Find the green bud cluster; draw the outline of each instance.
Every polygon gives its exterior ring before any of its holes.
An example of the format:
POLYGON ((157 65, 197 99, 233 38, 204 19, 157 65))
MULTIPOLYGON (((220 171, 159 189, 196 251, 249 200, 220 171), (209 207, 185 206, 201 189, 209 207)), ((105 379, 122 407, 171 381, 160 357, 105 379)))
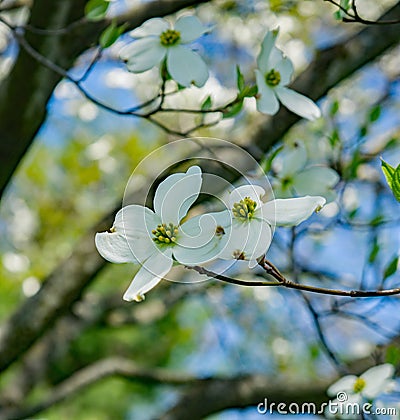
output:
POLYGON ((172 46, 178 43, 181 37, 179 31, 169 29, 160 34, 160 41, 163 46, 172 46))
POLYGON ((246 221, 252 218, 254 214, 257 204, 257 203, 248 197, 243 198, 239 203, 235 203, 233 206, 232 212, 234 217, 241 221, 246 221))
POLYGON ((172 223, 167 224, 163 223, 164 224, 159 224, 156 229, 152 230, 152 233, 154 236, 153 240, 158 244, 174 244, 176 241, 176 237, 178 233, 178 227, 173 225, 172 223))
POLYGON ((266 73, 265 76, 265 80, 266 84, 273 87, 278 85, 279 84, 281 80, 281 76, 279 72, 273 69, 266 73))

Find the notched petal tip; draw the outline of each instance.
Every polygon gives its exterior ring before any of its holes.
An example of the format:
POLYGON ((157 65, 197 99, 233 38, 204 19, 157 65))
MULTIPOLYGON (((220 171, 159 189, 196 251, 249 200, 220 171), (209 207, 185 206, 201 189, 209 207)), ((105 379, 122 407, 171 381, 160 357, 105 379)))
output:
POLYGON ((145 300, 145 295, 141 293, 135 294, 137 295, 132 295, 125 293, 123 296, 123 300, 127 301, 128 302, 141 302, 145 300))

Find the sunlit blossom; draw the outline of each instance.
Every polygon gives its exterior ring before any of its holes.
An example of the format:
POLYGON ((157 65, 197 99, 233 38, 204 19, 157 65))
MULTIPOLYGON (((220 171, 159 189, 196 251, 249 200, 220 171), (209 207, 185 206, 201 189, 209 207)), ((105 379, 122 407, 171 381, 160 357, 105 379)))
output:
POLYGON ((127 62, 127 66, 129 70, 135 73, 141 73, 165 62, 166 69, 171 77, 182 86, 188 87, 193 84, 199 87, 203 86, 208 78, 208 70, 206 65, 202 58, 194 51, 186 46, 209 30, 194 16, 183 16, 177 19, 173 27, 167 20, 160 18, 154 18, 147 21, 142 25, 130 33, 131 37, 139 38, 122 49, 120 53, 121 58, 127 62))

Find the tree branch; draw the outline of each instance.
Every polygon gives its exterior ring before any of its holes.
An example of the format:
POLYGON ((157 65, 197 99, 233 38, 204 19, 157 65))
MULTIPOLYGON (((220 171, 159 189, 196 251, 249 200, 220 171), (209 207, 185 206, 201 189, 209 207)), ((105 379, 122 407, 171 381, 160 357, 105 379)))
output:
POLYGON ((242 286, 259 287, 273 286, 299 290, 319 294, 337 296, 343 296, 355 298, 376 297, 391 296, 400 294, 400 287, 396 288, 380 290, 349 290, 331 289, 296 283, 286 279, 272 263, 264 259, 259 264, 266 272, 277 280, 276 282, 260 281, 251 281, 236 279, 215 273, 200 266, 185 266, 189 269, 223 282, 242 286))
POLYGON ((209 414, 231 407, 244 407, 262 402, 267 398, 269 403, 292 402, 302 403, 312 401, 318 404, 327 401, 325 391, 328 381, 316 381, 311 384, 301 383, 287 384, 279 383, 263 375, 245 375, 228 378, 199 378, 190 374, 178 373, 166 369, 158 368, 147 369, 139 367, 129 359, 118 357, 113 357, 100 360, 76 372, 70 377, 52 389, 48 396, 36 405, 19 409, 12 409, 0 411, 0 420, 18 420, 33 416, 74 395, 91 385, 107 377, 117 376, 144 383, 152 383, 190 386, 190 390, 180 403, 162 417, 162 419, 200 419, 209 414))

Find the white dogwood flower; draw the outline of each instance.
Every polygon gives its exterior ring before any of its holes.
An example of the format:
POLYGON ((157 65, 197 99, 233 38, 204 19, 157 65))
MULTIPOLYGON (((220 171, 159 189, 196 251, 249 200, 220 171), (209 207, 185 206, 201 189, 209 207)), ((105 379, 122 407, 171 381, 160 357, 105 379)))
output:
POLYGON ((295 226, 310 217, 314 211, 318 211, 325 203, 325 198, 318 196, 310 196, 288 199, 277 199, 264 203, 260 198, 265 195, 265 191, 262 187, 255 185, 244 185, 233 190, 230 195, 228 204, 231 226, 227 228, 223 239, 224 245, 219 257, 225 259, 241 259, 254 261, 266 253, 272 240, 272 227, 277 226, 295 226))
POLYGON ((330 417, 351 419, 359 418, 359 415, 348 409, 356 404, 360 406, 364 403, 373 401, 376 397, 383 393, 390 391, 393 385, 392 378, 395 370, 393 365, 389 364, 382 364, 371 368, 358 377, 354 375, 348 375, 340 379, 328 388, 327 393, 330 397, 337 396, 332 402, 338 407, 338 413, 328 413, 330 417))
POLYGON ((340 178, 336 171, 326 166, 320 165, 307 164, 308 160, 306 148, 301 142, 297 141, 293 145, 287 146, 273 161, 272 167, 276 173, 276 178, 273 183, 274 193, 280 197, 285 197, 302 196, 307 194, 323 196, 328 199, 334 197, 333 188, 338 182, 340 178))
POLYGON ((258 88, 257 101, 257 109, 263 113, 273 115, 277 113, 279 109, 279 101, 291 111, 296 114, 307 119, 311 120, 321 117, 321 112, 317 105, 309 98, 286 87, 290 83, 293 72, 293 66, 291 60, 286 57, 275 45, 275 41, 278 34, 277 30, 267 32, 263 41, 261 51, 257 59, 258 67, 256 71, 256 79, 258 88))
POLYGON ((202 35, 208 30, 200 21, 196 16, 182 16, 176 20, 174 27, 167 20, 160 18, 154 18, 147 21, 138 28, 130 32, 130 35, 135 38, 139 38, 122 49, 119 56, 126 62, 129 70, 135 73, 140 73, 148 70, 165 61, 167 71, 172 78, 181 85, 187 87, 193 84, 199 87, 203 86, 208 78, 208 70, 206 65, 202 58, 195 52, 185 45, 190 43, 202 35))
POLYGON ((170 175, 157 188, 154 198, 154 212, 148 208, 138 205, 129 205, 123 208, 117 213, 113 226, 109 232, 97 233, 95 239, 96 246, 100 254, 109 261, 116 263, 123 263, 128 262, 139 263, 141 266, 123 297, 127 301, 140 301, 144 299, 144 294, 157 285, 170 270, 175 260, 183 264, 192 265, 205 263, 213 259, 218 251, 211 240, 215 235, 218 218, 212 215, 197 216, 181 224, 189 209, 198 197, 201 188, 202 180, 201 169, 197 166, 191 166, 186 173, 178 173, 170 175))

